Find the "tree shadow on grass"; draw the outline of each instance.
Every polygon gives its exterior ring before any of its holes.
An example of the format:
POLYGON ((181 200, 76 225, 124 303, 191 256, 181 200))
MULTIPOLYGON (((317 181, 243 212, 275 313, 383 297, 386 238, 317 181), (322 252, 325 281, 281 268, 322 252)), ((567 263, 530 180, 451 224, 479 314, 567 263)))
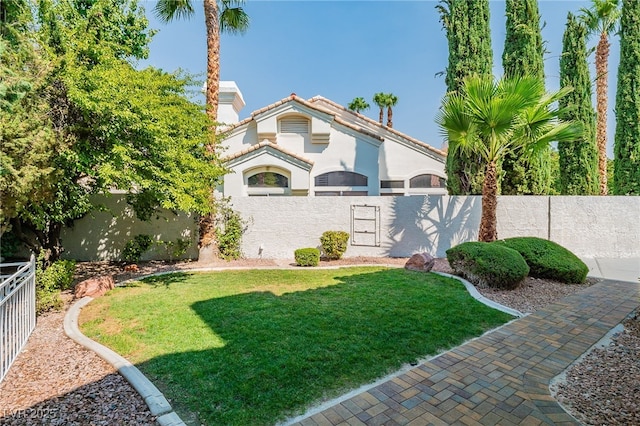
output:
POLYGON ((470 297, 459 282, 441 276, 397 269, 336 277, 341 284, 277 296, 270 292, 254 292, 196 302, 190 306, 214 332, 224 340, 224 346, 203 351, 183 352, 157 357, 138 365, 172 400, 178 411, 182 408, 197 412, 201 423, 211 425, 249 425, 272 424, 286 417, 299 414, 314 403, 330 398, 396 370, 404 364, 453 346, 511 319, 508 315, 488 308, 470 297))

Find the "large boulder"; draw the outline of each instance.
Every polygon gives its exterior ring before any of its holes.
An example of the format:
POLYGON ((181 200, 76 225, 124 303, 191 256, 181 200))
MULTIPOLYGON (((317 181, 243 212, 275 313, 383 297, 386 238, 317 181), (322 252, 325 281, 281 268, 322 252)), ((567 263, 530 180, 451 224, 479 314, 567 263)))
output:
POLYGON ((417 253, 412 255, 409 259, 405 264, 404 268, 408 270, 418 271, 423 272, 427 272, 431 271, 435 263, 435 259, 431 255, 427 253, 417 253))
POLYGON ((81 298, 86 296, 93 297, 98 297, 104 295, 106 292, 115 287, 113 276, 109 275, 105 275, 88 279, 78 283, 75 287, 74 296, 77 298, 81 298))

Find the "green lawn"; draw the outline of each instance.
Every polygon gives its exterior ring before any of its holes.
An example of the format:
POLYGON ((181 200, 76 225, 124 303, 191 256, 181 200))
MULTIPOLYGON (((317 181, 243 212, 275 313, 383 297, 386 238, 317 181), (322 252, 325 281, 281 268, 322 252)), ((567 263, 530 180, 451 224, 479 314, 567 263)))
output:
POLYGON ((301 413, 309 406, 390 373, 407 363, 456 345, 512 319, 509 315, 486 307, 469 296, 461 282, 436 275, 378 267, 355 267, 338 269, 257 270, 167 275, 148 279, 125 288, 117 288, 84 308, 80 317, 81 329, 88 336, 110 347, 130 360, 158 386, 187 423, 213 425, 269 425, 301 413))

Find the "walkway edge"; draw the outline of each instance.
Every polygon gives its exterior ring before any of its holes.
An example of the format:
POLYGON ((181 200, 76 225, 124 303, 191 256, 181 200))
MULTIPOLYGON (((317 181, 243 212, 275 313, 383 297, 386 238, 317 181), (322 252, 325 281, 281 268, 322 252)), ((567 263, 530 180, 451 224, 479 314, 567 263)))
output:
POLYGON ((67 336, 82 346, 94 352, 103 359, 114 367, 131 385, 142 397, 149 408, 152 415, 159 416, 156 421, 162 426, 181 426, 185 424, 173 410, 170 404, 161 392, 132 364, 126 359, 110 349, 100 344, 85 336, 78 328, 78 320, 81 309, 92 301, 93 297, 84 297, 73 304, 67 312, 64 319, 64 331, 67 336))
POLYGON ((501 311, 517 317, 523 317, 527 315, 514 309, 504 306, 485 297, 477 291, 474 285, 462 278, 458 276, 450 274, 439 272, 432 272, 434 273, 443 276, 455 279, 459 281, 464 285, 471 296, 480 302, 490 307, 501 311))

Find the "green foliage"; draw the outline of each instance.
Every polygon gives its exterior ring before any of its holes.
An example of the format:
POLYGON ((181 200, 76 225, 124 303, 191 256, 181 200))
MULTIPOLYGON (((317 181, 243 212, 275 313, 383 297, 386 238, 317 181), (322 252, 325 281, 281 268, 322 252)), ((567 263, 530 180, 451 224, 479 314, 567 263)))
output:
POLYGON ((348 105, 348 109, 357 112, 355 113, 360 113, 361 111, 368 110, 370 107, 369 103, 363 98, 361 97, 355 97, 348 105))
POLYGON ((482 242, 467 242, 451 248, 446 251, 447 259, 456 273, 464 277, 476 285, 504 289, 515 289, 529 273, 529 268, 524 258, 515 250, 499 244, 482 242))
POLYGON ((547 278, 567 283, 584 283, 589 270, 586 264, 583 262, 569 250, 551 241, 534 237, 517 237, 498 241, 494 244, 501 244, 517 251, 522 255, 530 269, 530 276, 540 278, 547 278))
POLYGON ((10 231, 4 231, 0 236, 0 257, 5 258, 12 258, 17 252, 20 246, 20 243, 15 234, 10 231))
POLYGON ((613 193, 617 195, 640 195, 640 2, 629 0, 623 2, 620 23, 620 63, 618 69, 616 100, 616 128, 614 148, 614 178, 613 193))
POLYGON ((43 266, 45 258, 45 254, 43 250, 39 255, 36 266, 36 312, 39 314, 52 310, 58 310, 64 305, 60 295, 60 291, 70 289, 72 286, 74 273, 75 273, 76 262, 72 260, 60 260, 53 263, 45 269, 43 266))
POLYGON ((560 73, 561 87, 572 87, 573 91, 560 100, 560 106, 566 109, 561 118, 567 120, 573 120, 582 125, 583 135, 581 139, 571 142, 558 142, 558 149, 560 160, 560 193, 568 195, 595 195, 599 193, 598 178, 598 168, 597 149, 595 139, 595 113, 592 103, 592 87, 587 59, 586 36, 587 29, 573 14, 569 13, 563 38, 563 51, 560 61, 560 73))
MULTIPOLYGON (((135 0, 96 0, 89 2, 73 2, 44 0, 38 3, 38 25, 26 32, 31 35, 22 45, 47 57, 47 63, 35 72, 20 62, 11 71, 23 73, 32 90, 20 98, 20 103, 12 102, 15 113, 0 116, 0 132, 3 138, 2 165, 0 184, 2 195, 2 229, 11 220, 20 239, 33 249, 46 247, 54 260, 61 252, 60 233, 63 226, 67 226, 97 208, 91 202, 91 195, 117 190, 129 192, 128 200, 142 219, 148 219, 161 208, 205 214, 211 211, 210 198, 211 190, 226 171, 216 153, 205 148, 212 142, 211 126, 203 106, 192 103, 190 89, 198 84, 190 77, 181 73, 169 74, 154 68, 138 70, 127 60, 145 58, 152 32, 142 11, 135 0)), ((5 55, 2 64, 14 64, 14 57, 5 55)))
POLYGON ((325 257, 330 260, 340 259, 347 249, 347 246, 350 235, 344 231, 326 231, 321 235, 320 239, 322 250, 325 257))
POLYGON ((175 240, 171 241, 158 241, 158 243, 164 246, 171 261, 174 258, 178 258, 184 255, 188 250, 192 243, 193 242, 189 239, 176 238, 175 240))
MULTIPOLYGON (((482 75, 492 75, 493 51, 492 53, 489 14, 489 0, 482 0, 471 2, 464 0, 442 0, 437 8, 440 13, 440 19, 446 32, 449 52, 446 73, 446 80, 447 92, 459 91, 465 77, 475 74, 482 75)), ((484 179, 484 167, 476 156, 464 152, 449 150, 446 161, 445 170, 447 174, 447 187, 449 194, 458 195, 480 194, 482 190, 482 183, 484 179)))
POLYGON ((320 256, 320 250, 316 248, 302 248, 294 251, 294 256, 297 266, 316 266, 319 264, 320 256))
POLYGON ((136 263, 140 261, 143 254, 149 250, 153 246, 153 241, 152 236, 145 234, 138 234, 131 240, 127 241, 121 255, 122 259, 128 262, 132 263, 136 263))
POLYGON ((228 260, 238 259, 242 257, 242 252, 241 248, 242 242, 242 236, 248 224, 244 221, 239 213, 235 211, 224 200, 218 207, 216 218, 216 238, 221 259, 222 258, 228 260))
MULTIPOLYGON (((506 0, 506 35, 502 60, 505 77, 528 77, 538 79, 544 83, 544 68, 543 55, 544 51, 540 25, 540 17, 537 0, 506 0)), ((502 162, 502 173, 501 192, 505 195, 534 194, 549 194, 551 182, 551 173, 549 168, 550 148, 545 146, 535 157, 528 157, 524 150, 515 150, 506 154, 502 162)))

